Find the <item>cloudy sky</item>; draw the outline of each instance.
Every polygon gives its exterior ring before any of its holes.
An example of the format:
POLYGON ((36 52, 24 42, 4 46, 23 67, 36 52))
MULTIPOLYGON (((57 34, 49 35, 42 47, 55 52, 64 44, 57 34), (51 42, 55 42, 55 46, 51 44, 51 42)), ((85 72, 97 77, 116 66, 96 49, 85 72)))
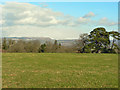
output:
POLYGON ((30 2, 32 3, 26 2, 27 3, 23 2, 21 3, 19 2, 6 2, 0 4, 0 7, 2 7, 2 12, 0 12, 0 15, 2 15, 2 21, 0 18, 0 24, 3 24, 2 31, 2 36, 13 37, 49 37, 55 39, 74 39, 78 38, 81 33, 88 33, 92 30, 97 27, 105 27, 107 31, 116 30, 118 30, 117 24, 118 18, 118 3, 116 2, 45 2, 39 3, 41 2, 30 2))

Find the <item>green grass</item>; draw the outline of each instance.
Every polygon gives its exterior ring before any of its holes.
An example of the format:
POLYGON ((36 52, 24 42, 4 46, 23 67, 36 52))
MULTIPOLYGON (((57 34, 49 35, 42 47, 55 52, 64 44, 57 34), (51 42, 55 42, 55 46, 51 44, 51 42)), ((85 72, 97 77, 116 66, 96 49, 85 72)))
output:
POLYGON ((2 76, 3 80, 2 81, 3 88, 117 88, 118 86, 118 55, 116 54, 88 54, 68 53, 39 53, 41 54, 35 53, 3 53, 2 58, 2 66, 3 71, 2 72, 2 76))

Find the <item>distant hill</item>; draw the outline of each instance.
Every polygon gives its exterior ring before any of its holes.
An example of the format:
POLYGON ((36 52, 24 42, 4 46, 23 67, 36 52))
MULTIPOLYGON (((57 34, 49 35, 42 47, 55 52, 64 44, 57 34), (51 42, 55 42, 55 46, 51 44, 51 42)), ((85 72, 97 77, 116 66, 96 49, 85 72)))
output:
POLYGON ((74 44, 77 39, 65 39, 63 40, 57 40, 59 44, 60 43, 64 46, 70 46, 74 44))
MULTIPOLYGON (((14 40, 18 41, 16 40, 23 40, 27 41, 34 40, 39 40, 41 43, 50 42, 54 43, 55 39, 52 39, 48 37, 5 37, 5 38, 14 40)), ((75 43, 75 39, 65 39, 61 40, 57 40, 58 43, 61 43, 61 45, 66 46, 70 46, 74 44, 75 43)), ((4 38, 4 37, 3 36, 3 38, 4 38)), ((77 39, 76 38, 76 40, 77 40, 77 39)))
MULTIPOLYGON (((52 39, 48 37, 5 37, 5 38, 14 40, 18 41, 16 40, 27 40, 25 41, 34 40, 39 40, 42 44, 46 42, 50 42, 54 43, 55 39, 52 39)), ((62 40, 57 40, 58 43, 61 43, 61 45, 66 46, 70 46, 74 44, 77 39, 64 39, 62 40)), ((116 42, 115 42, 117 45, 120 45, 120 40, 116 40, 116 42)), ((112 45, 112 41, 111 39, 111 43, 112 45)), ((4 38, 4 37, 3 36, 3 38, 4 38)), ((120 47, 120 46, 119 46, 119 47, 120 47)))

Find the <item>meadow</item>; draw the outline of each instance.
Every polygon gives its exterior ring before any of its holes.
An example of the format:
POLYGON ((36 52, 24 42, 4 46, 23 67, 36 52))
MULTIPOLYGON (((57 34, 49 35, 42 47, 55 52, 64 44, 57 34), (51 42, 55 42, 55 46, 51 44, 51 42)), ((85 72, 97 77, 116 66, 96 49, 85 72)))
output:
POLYGON ((89 54, 69 53, 3 53, 2 56, 2 82, 3 88, 117 88, 118 86, 118 55, 116 54, 89 54))

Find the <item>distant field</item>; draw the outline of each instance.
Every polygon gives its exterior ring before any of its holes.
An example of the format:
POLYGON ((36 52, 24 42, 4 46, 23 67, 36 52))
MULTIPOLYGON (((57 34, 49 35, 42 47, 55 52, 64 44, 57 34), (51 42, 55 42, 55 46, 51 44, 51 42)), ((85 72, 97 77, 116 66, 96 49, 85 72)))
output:
POLYGON ((3 53, 2 58, 3 73, 3 78, 2 82, 3 88, 106 88, 117 88, 118 86, 118 55, 116 54, 91 54, 65 53, 39 53, 41 54, 35 53, 3 53))

